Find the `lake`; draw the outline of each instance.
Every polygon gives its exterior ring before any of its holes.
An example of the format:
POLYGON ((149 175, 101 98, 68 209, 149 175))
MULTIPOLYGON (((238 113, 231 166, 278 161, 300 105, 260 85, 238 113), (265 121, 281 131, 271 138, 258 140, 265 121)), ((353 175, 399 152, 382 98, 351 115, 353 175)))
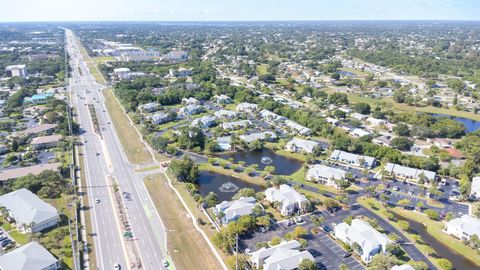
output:
POLYGON ((478 121, 466 118, 454 116, 443 114, 431 114, 432 116, 439 117, 448 117, 451 119, 461 123, 466 127, 466 133, 470 133, 480 129, 480 121, 478 121))
POLYGON ((399 220, 405 220, 409 222, 410 226, 410 230, 414 231, 421 236, 422 240, 427 244, 432 247, 439 256, 447 259, 452 262, 454 269, 459 270, 478 270, 480 267, 473 262, 468 259, 450 248, 430 235, 423 224, 402 217, 394 213, 395 218, 399 220))
POLYGON ((276 169, 275 174, 280 175, 290 175, 299 170, 302 166, 303 162, 297 159, 291 158, 276 154, 275 152, 269 149, 264 149, 260 151, 244 151, 224 154, 220 155, 221 158, 226 159, 233 158, 236 164, 240 161, 244 161, 247 165, 258 164, 261 171, 267 166, 274 166, 276 169))
POLYGON ((231 176, 208 171, 200 171, 199 176, 199 180, 198 189, 201 195, 205 196, 209 194, 207 193, 214 192, 217 194, 219 202, 226 200, 227 201, 231 200, 231 199, 239 189, 246 188, 253 188, 256 192, 263 191, 265 187, 247 182, 235 177, 231 176))

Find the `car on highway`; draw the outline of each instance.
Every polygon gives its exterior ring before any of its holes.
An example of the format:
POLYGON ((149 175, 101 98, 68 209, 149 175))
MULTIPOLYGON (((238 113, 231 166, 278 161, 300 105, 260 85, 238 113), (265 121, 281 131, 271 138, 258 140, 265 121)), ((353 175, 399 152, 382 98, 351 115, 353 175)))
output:
POLYGON ((96 156, 100 156, 100 152, 99 154, 97 151, 96 156))
POLYGON ((120 264, 116 263, 114 265, 114 270, 120 270, 121 268, 120 264))
POLYGON ((408 193, 410 195, 414 195, 414 192, 411 190, 409 190, 408 193))
POLYGON ((169 265, 168 261, 166 259, 162 259, 162 264, 164 267, 168 267, 169 265))
POLYGON ((100 203, 100 199, 96 198, 98 199, 95 199, 96 204, 99 204, 100 203))

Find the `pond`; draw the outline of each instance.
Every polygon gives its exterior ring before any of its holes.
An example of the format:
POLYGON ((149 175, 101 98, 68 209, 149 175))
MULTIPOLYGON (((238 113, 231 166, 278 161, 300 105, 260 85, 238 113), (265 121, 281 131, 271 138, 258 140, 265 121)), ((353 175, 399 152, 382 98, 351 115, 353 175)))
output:
POLYGON ((405 220, 409 222, 410 226, 410 230, 414 231, 421 236, 422 240, 427 244, 432 247, 439 256, 447 259, 452 262, 454 269, 459 270, 478 270, 479 266, 465 257, 450 248, 430 235, 423 224, 405 218, 394 213, 395 218, 399 220, 405 220))
POLYGON ((231 200, 231 199, 239 189, 246 188, 253 188, 256 192, 263 191, 265 188, 262 186, 254 184, 247 182, 235 177, 231 176, 208 171, 200 171, 199 176, 199 180, 198 189, 201 195, 205 196, 209 194, 207 193, 214 192, 217 194, 219 202, 226 200, 227 201, 231 200))
POLYGON ((453 116, 444 114, 431 114, 432 116, 439 117, 448 117, 451 119, 461 123, 466 127, 466 133, 470 133, 480 129, 480 121, 478 121, 471 119, 460 117, 453 116))
POLYGON ((226 159, 233 158, 235 163, 237 163, 240 161, 244 161, 248 165, 258 164, 261 171, 267 166, 274 166, 276 169, 275 174, 280 175, 290 175, 294 173, 299 170, 303 166, 303 162, 297 159, 287 157, 277 154, 273 151, 269 149, 264 149, 260 151, 246 151, 231 153, 220 155, 221 158, 226 159))

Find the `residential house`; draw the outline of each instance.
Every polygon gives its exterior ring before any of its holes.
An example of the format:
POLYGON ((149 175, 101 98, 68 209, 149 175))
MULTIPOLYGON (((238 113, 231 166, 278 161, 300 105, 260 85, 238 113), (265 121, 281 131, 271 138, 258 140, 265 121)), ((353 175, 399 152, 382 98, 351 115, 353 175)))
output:
POLYGON ((459 218, 452 219, 446 223, 445 232, 446 233, 454 236, 461 240, 465 240, 468 241, 473 235, 477 235, 477 237, 480 237, 480 219, 465 214, 459 218))
POLYGON ((272 270, 291 270, 298 269, 300 264, 304 259, 314 261, 314 259, 311 253, 307 251, 300 251, 301 246, 299 242, 295 240, 291 240, 289 241, 283 241, 278 245, 271 247, 263 247, 257 251, 253 252, 250 257, 250 261, 255 269, 272 270))
POLYGON ((218 147, 223 151, 228 151, 232 149, 231 143, 232 141, 231 136, 222 136, 224 137, 219 137, 216 139, 218 147))
POLYGON ((479 200, 480 198, 480 176, 477 176, 472 178, 471 187, 470 198, 471 198, 475 200, 479 200))
POLYGON ((194 126, 202 128, 208 128, 213 126, 216 125, 216 118, 213 116, 203 116, 193 120, 191 126, 194 126))
POLYGON ((13 219, 17 228, 24 233, 33 233, 42 231, 58 224, 60 218, 56 208, 42 200, 30 191, 23 188, 0 196, 0 205, 7 209, 9 217, 13 219))
POLYGON ((184 77, 191 76, 193 73, 194 72, 190 69, 188 69, 181 67, 176 71, 175 71, 172 69, 171 68, 169 72, 171 77, 184 77))
POLYGON ((199 105, 188 105, 179 109, 179 114, 185 116, 189 116, 193 115, 198 114, 204 111, 203 107, 199 105))
POLYGON ((413 267, 407 264, 402 264, 404 265, 396 265, 391 268, 391 270, 416 270, 413 267))
POLYGON ((357 113, 352 113, 350 116, 355 119, 362 121, 366 120, 368 117, 368 116, 363 114, 357 113))
POLYGON ((288 185, 282 184, 279 188, 273 187, 268 188, 265 192, 265 198, 268 202, 272 203, 276 202, 280 202, 280 211, 282 215, 286 216, 294 214, 297 211, 304 212, 306 207, 309 202, 304 195, 301 194, 294 189, 288 185))
POLYGON ((446 138, 428 138, 427 141, 428 142, 440 148, 450 148, 452 145, 452 141, 446 138))
POLYGON ((5 68, 5 70, 6 72, 9 77, 17 77, 26 78, 28 75, 26 65, 10 65, 5 68))
POLYGON ((18 132, 14 135, 22 137, 23 136, 36 136, 40 134, 51 134, 58 125, 56 124, 43 124, 21 131, 18 132))
POLYGON ((288 142, 285 147, 287 151, 294 152, 314 153, 319 147, 319 143, 314 141, 297 138, 294 138, 288 142))
POLYGON ((337 187, 336 181, 334 180, 340 180, 345 178, 346 173, 347 172, 341 169, 329 167, 324 165, 316 164, 312 166, 311 166, 307 172, 305 178, 306 180, 310 181, 314 181, 327 185, 337 187))
POLYGON ((359 128, 356 128, 351 131, 350 132, 351 135, 357 137, 361 137, 371 135, 371 133, 370 132, 359 128))
POLYGON ((329 123, 333 125, 334 126, 338 125, 339 123, 339 121, 338 120, 333 118, 327 117, 326 119, 327 123, 329 123))
POLYGON ((153 124, 157 125, 166 123, 174 120, 174 119, 170 113, 159 112, 150 116, 150 118, 153 124))
POLYGON ((188 53, 184 51, 178 50, 172 50, 163 57, 164 60, 168 61, 177 62, 184 61, 188 60, 188 53))
POLYGON ((37 150, 42 149, 56 147, 60 141, 61 141, 62 137, 61 135, 51 135, 47 136, 42 136, 33 138, 31 143, 29 144, 31 145, 33 149, 37 150))
POLYGON ((49 163, 47 164, 43 164, 35 165, 27 167, 23 167, 11 169, 3 170, 0 171, 0 186, 2 186, 4 181, 15 179, 21 177, 27 176, 29 174, 37 175, 44 171, 49 170, 57 171, 61 167, 61 163, 49 163))
POLYGON ((222 94, 223 95, 216 95, 213 97, 218 104, 228 104, 232 103, 232 102, 231 98, 227 96, 222 94))
POLYGON ((366 121, 372 125, 377 126, 382 126, 386 124, 386 121, 385 120, 371 117, 368 117, 366 121))
POLYGON ((237 113, 235 111, 229 110, 223 110, 223 109, 214 112, 214 116, 219 119, 233 119, 237 117, 237 113))
POLYGON ((239 136, 240 138, 241 139, 247 143, 250 143, 257 140, 263 141, 266 140, 273 140, 277 139, 277 137, 275 133, 270 131, 264 131, 266 132, 251 133, 253 134, 243 135, 239 136))
POLYGON ((239 103, 236 108, 236 111, 241 112, 249 113, 252 114, 256 112, 258 107, 258 105, 257 104, 247 103, 239 103))
POLYGON ((299 124, 295 122, 290 120, 286 120, 285 123, 286 126, 292 131, 298 134, 305 136, 309 136, 311 133, 311 129, 310 129, 299 124))
POLYGON ((191 97, 189 98, 182 98, 182 104, 189 105, 197 105, 201 103, 195 98, 191 97))
POLYGON ((385 146, 391 146, 391 139, 387 136, 382 136, 372 139, 372 142, 378 145, 385 146))
POLYGON ((272 124, 284 121, 288 119, 284 117, 274 113, 268 110, 265 109, 261 111, 260 110, 259 114, 264 120, 272 124))
POLYGON ((226 122, 222 123, 222 128, 225 130, 233 130, 237 129, 244 128, 251 126, 252 124, 250 120, 241 120, 237 121, 231 122, 226 122))
POLYGON ((350 165, 360 167, 373 168, 377 160, 373 157, 354 154, 339 150, 334 150, 330 156, 329 159, 350 165))
POLYGON ((61 269, 61 264, 50 252, 37 242, 31 242, 26 244, 0 256, 0 270, 56 270, 61 269))
POLYGON ((407 180, 412 180, 417 181, 421 179, 419 178, 424 178, 424 181, 434 181, 437 173, 430 171, 413 168, 391 163, 387 163, 384 169, 387 173, 389 173, 392 177, 396 177, 401 178, 407 180))
POLYGON ((362 260, 366 263, 368 263, 372 260, 373 256, 381 252, 385 252, 387 244, 393 243, 386 234, 383 234, 379 232, 366 222, 360 219, 353 219, 350 225, 345 222, 341 223, 334 227, 333 233, 336 238, 347 244, 351 246, 355 243, 360 247, 360 250, 355 250, 360 256, 362 260))
POLYGON ((230 201, 224 201, 216 205, 214 209, 215 214, 216 214, 224 225, 236 220, 242 216, 249 215, 252 213, 252 210, 256 204, 256 199, 252 197, 242 197, 238 199, 230 201))
POLYGON ((141 105, 138 107, 141 112, 146 113, 151 113, 156 111, 160 109, 161 107, 161 105, 157 102, 152 102, 148 103, 141 105))
POLYGON ((126 80, 130 79, 130 74, 131 70, 128 68, 115 68, 113 71, 114 75, 120 80, 126 80))

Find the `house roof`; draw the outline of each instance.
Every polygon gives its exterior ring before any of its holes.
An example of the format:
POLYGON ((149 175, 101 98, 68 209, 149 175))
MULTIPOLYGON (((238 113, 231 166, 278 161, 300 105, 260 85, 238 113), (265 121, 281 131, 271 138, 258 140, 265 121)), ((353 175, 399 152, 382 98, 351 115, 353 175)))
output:
POLYGON ((57 142, 61 140, 62 138, 62 136, 60 135, 52 135, 48 136, 44 136, 33 138, 31 144, 34 145, 42 144, 47 143, 57 142))
POLYGON ((50 266, 58 262, 58 260, 47 250, 37 242, 30 242, 0 257, 0 269, 5 270, 25 270, 42 269, 46 269, 50 266))
POLYGON ((45 221, 49 220, 53 218, 58 218, 57 209, 51 205, 45 202, 38 197, 30 191, 24 188, 8 193, 0 197, 0 205, 4 206, 9 212, 12 217, 18 222, 22 224, 31 224, 33 221, 35 224, 39 224, 45 221))
POLYGON ((251 214, 253 208, 256 204, 256 199, 252 197, 242 197, 238 199, 231 201, 224 201, 221 203, 216 205, 216 210, 225 213, 225 220, 229 221, 241 216, 247 215, 251 214))
POLYGON ((319 144, 319 143, 314 141, 297 138, 293 138, 293 139, 289 141, 286 145, 286 147, 290 147, 294 146, 300 148, 305 151, 310 152, 312 152, 319 144))
POLYGON ((272 140, 273 139, 277 138, 276 134, 273 132, 269 131, 265 131, 265 132, 254 133, 247 135, 241 135, 240 138, 246 142, 249 143, 258 140, 265 140, 268 134, 272 140))
POLYGON ((314 179, 322 178, 329 179, 333 178, 338 180, 344 178, 346 173, 344 170, 330 167, 318 164, 317 164, 315 165, 314 165, 308 170, 307 175, 309 178, 314 179))
POLYGON ((238 120, 240 121, 226 122, 222 123, 222 128, 225 129, 232 129, 238 127, 246 127, 252 124, 250 120, 238 120))
POLYGON ((363 165, 367 164, 370 168, 374 163, 376 159, 373 157, 354 154, 347 152, 339 150, 334 150, 330 156, 330 159, 332 159, 363 166, 363 165), (364 159, 365 164, 360 164, 360 159, 364 159))
POLYGON ((20 134, 26 135, 35 134, 43 132, 48 131, 57 127, 59 125, 55 124, 43 124, 21 131, 17 132, 20 134))
POLYGON ((480 195, 480 176, 476 176, 478 177, 474 177, 472 178, 471 189, 471 194, 476 193, 480 195))
POLYGON ((407 264, 402 264, 404 265, 397 265, 392 267, 391 270, 416 270, 413 267, 407 264))
POLYGON ((219 110, 215 112, 214 111, 214 116, 218 118, 230 117, 234 117, 238 114, 234 111, 230 110, 225 110, 221 109, 223 110, 219 110))
POLYGON ((0 171, 0 181, 3 181, 17 178, 26 176, 30 174, 37 175, 46 170, 52 170, 56 171, 62 165, 59 163, 50 163, 46 164, 42 164, 26 167, 17 168, 13 169, 5 170, 0 171))
MULTIPOLYGON (((302 260, 306 259, 309 260, 314 261, 313 256, 307 251, 299 251, 300 246, 299 242, 295 240, 287 241, 283 241, 278 245, 273 247, 267 248, 262 248, 251 255, 253 261, 258 264, 263 261, 263 267, 264 270, 288 270, 297 269, 302 260)), ((258 265, 260 268, 262 266, 258 265)))
POLYGON ((479 237, 480 237, 480 219, 465 214, 459 218, 451 219, 448 223, 449 228, 450 226, 459 228, 465 233, 471 236, 475 234, 479 237))
POLYGON ((265 189, 265 194, 268 194, 275 201, 276 201, 282 202, 283 207, 285 207, 292 204, 297 204, 302 202, 307 201, 306 197, 298 192, 294 189, 288 185, 284 184, 282 184, 278 189, 274 187, 271 187, 266 190, 265 189))
POLYGON ((430 171, 413 168, 408 167, 392 163, 387 163, 384 169, 388 172, 393 173, 404 176, 404 177, 419 178, 422 173, 430 180, 434 180, 437 173, 430 171))

